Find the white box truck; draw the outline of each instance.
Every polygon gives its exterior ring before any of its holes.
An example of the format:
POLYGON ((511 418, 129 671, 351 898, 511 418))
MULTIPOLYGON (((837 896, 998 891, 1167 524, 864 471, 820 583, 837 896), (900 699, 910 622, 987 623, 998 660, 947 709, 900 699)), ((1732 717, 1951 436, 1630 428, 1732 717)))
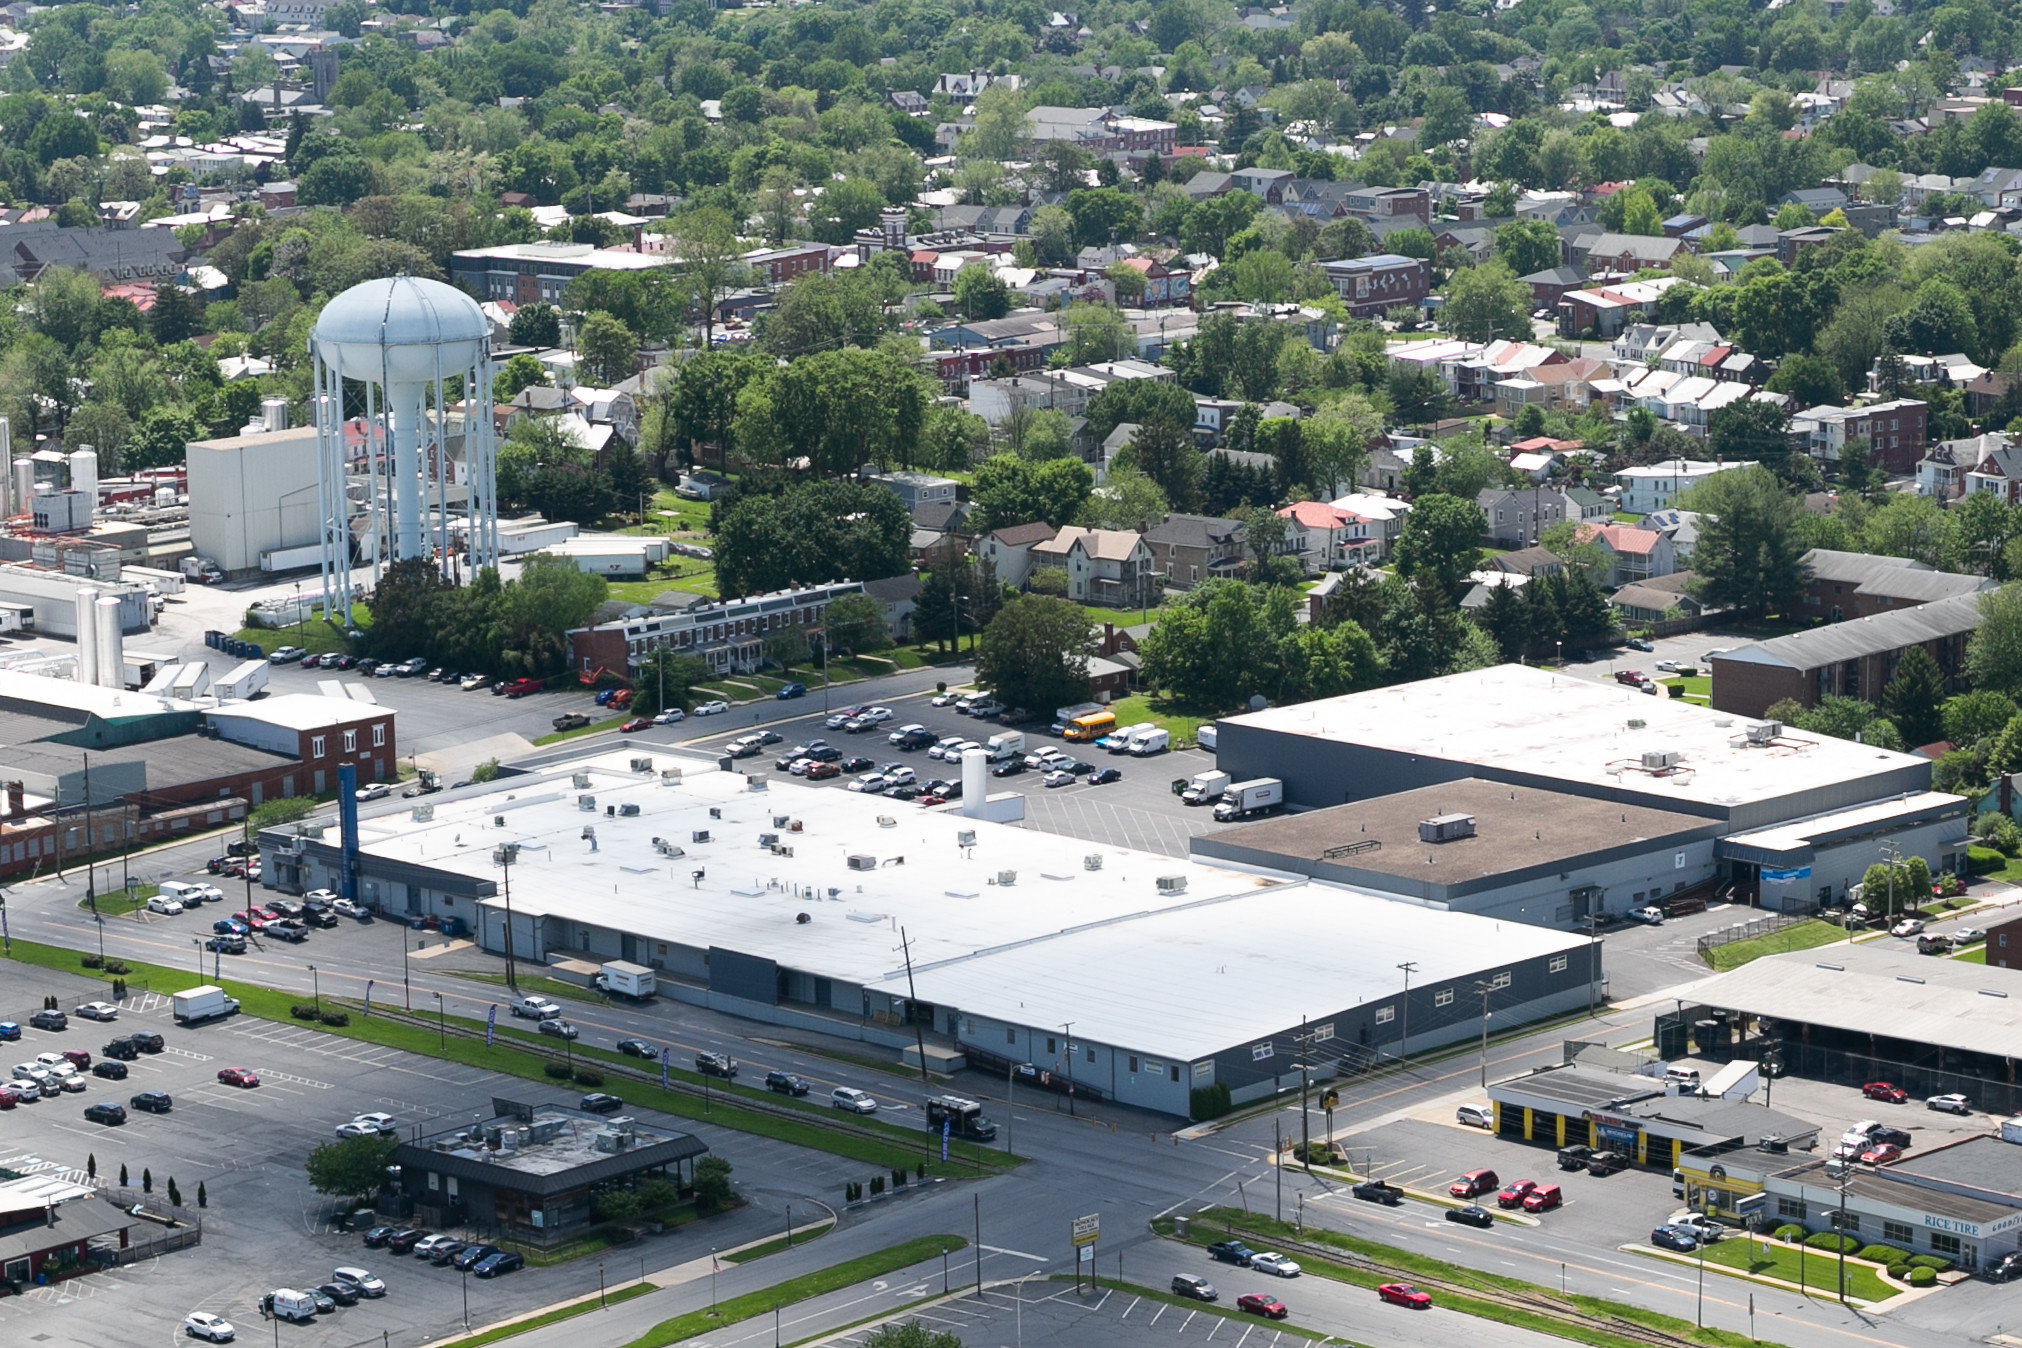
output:
POLYGON ((273 573, 320 566, 322 557, 321 543, 303 546, 265 551, 260 554, 260 569, 264 572, 273 573))
POLYGON ((615 997, 642 1001, 656 994, 656 978, 654 970, 648 967, 624 961, 605 962, 593 981, 598 989, 615 997))
POLYGON ((1183 804, 1194 806, 1213 804, 1220 799, 1232 781, 1230 774, 1220 770, 1209 770, 1195 775, 1179 792, 1183 804))
POLYGON ((223 573, 214 560, 202 557, 192 556, 179 559, 179 570, 186 580, 200 584, 214 584, 223 580, 223 573))
POLYGON ((1142 757, 1151 756, 1168 750, 1170 746, 1170 733, 1162 728, 1154 727, 1148 730, 1141 730, 1131 736, 1128 746, 1128 752, 1131 756, 1142 757))
POLYGON ((1210 753, 1216 753, 1218 733, 1218 726, 1214 723, 1210 722, 1201 724, 1196 730, 1196 742, 1199 748, 1210 753))
POLYGON ((300 1323, 308 1323, 314 1320, 316 1313, 316 1303, 314 1297, 303 1291, 281 1287, 271 1294, 271 1311, 276 1319, 300 1323))
POLYGON ((271 665, 266 659, 245 661, 234 668, 223 678, 212 684, 211 692, 222 700, 249 700, 268 686, 271 665))
POLYGON ((212 985, 204 985, 189 990, 175 993, 172 997, 172 1015, 176 1024, 188 1026, 236 1015, 240 1009, 240 1003, 226 994, 222 988, 212 985))
POLYGON ((1280 779, 1260 778, 1232 784, 1225 792, 1221 802, 1214 809, 1214 819, 1223 822, 1245 819, 1272 812, 1283 806, 1283 786, 1280 779))
POLYGON ((989 737, 985 746, 989 761, 995 763, 1022 756, 1025 751, 1025 736, 1020 732, 1002 732, 989 737))

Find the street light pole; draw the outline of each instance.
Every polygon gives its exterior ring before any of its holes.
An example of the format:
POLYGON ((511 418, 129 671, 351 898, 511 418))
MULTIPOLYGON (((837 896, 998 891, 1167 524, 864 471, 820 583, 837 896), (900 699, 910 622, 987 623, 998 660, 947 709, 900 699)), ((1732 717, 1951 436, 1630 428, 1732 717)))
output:
POLYGON ((1417 964, 1412 961, 1404 961, 1395 966, 1404 972, 1404 990, 1401 1007, 1401 1032, 1399 1056, 1401 1062, 1408 1064, 1408 1023, 1409 1001, 1409 982, 1411 974, 1417 970, 1417 964))
POLYGON ((312 996, 318 1020, 320 1023, 320 981, 316 965, 309 963, 308 968, 312 975, 312 996))
POLYGON ((439 1049, 446 1052, 446 1016, 442 994, 438 991, 433 994, 438 1003, 439 1031, 439 1049))
POLYGON ((1070 1109, 1070 1117, 1074 1117, 1074 1084, 1073 1080, 1074 1048, 1071 1036, 1072 1022, 1067 1022, 1062 1025, 1065 1036, 1065 1043, 1068 1085, 1068 1098, 1070 1109))
POLYGON ((517 993, 516 975, 513 948, 513 925, 510 904, 510 869, 519 849, 518 843, 504 843, 494 849, 494 860, 502 865, 504 873, 503 891, 506 911, 504 934, 504 944, 507 967, 506 978, 508 987, 517 993))
POLYGON ((1486 1055, 1489 1020, 1489 998, 1496 989, 1493 983, 1483 980, 1476 980, 1474 991, 1482 1000, 1482 1011, 1480 1037, 1480 1077, 1482 1089, 1486 1090, 1486 1055))

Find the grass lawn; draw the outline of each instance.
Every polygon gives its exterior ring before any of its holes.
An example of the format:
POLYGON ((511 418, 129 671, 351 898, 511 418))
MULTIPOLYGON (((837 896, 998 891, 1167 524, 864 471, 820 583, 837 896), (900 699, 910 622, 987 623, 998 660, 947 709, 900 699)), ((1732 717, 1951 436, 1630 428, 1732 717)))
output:
POLYGON ((663 592, 671 590, 700 595, 710 599, 718 596, 712 563, 684 558, 677 558, 650 568, 644 579, 633 581, 614 581, 609 583, 607 597, 620 602, 646 604, 663 592))
MULTIPOLYGON (((594 998, 609 1001, 593 989, 556 979, 519 972, 517 982, 521 994, 537 993, 551 997, 594 998)), ((503 987, 507 985, 505 974, 448 969, 443 971, 449 976, 503 987)))
POLYGON ((772 1312, 777 1307, 792 1305, 918 1264, 949 1251, 966 1248, 968 1242, 959 1235, 938 1235, 919 1238, 720 1303, 714 1310, 697 1310, 660 1322, 622 1348, 657 1348, 772 1312))
MULTIPOLYGON (((604 1308, 593 1298, 497 1326, 468 1336, 443 1342, 437 1348, 478 1348, 496 1341, 604 1308)), ((603 1298, 603 1302, 615 1304, 659 1289, 647 1283, 634 1283, 627 1286, 612 1290, 603 1298)))
MULTIPOLYGON (((746 1263, 789 1248, 788 1237, 782 1236, 752 1247, 725 1255, 725 1261, 735 1264, 746 1263)), ((832 1232, 836 1228, 831 1220, 803 1231, 796 1231, 791 1239, 791 1248, 798 1248, 832 1232)))
MULTIPOLYGON (((96 911, 102 916, 121 916, 145 907, 148 901, 158 892, 154 884, 137 884, 130 895, 124 888, 100 894, 96 897, 96 911)), ((75 906, 81 910, 90 911, 93 905, 90 900, 80 898, 75 906)))
POLYGON ((1700 705, 1710 705, 1711 685, 1711 676, 1697 676, 1699 677, 1665 679, 1660 681, 1666 687, 1682 687, 1684 691, 1680 700, 1700 705))
MULTIPOLYGON (((244 627, 232 634, 238 640, 254 643, 269 654, 285 645, 296 645, 311 653, 353 653, 351 644, 345 636, 341 625, 324 622, 320 617, 312 617, 300 625, 282 628, 244 627)), ((351 609, 351 625, 361 630, 370 629, 370 614, 365 605, 357 604, 351 609)))
MULTIPOLYGON (((1819 1295, 1836 1295, 1839 1261, 1836 1256, 1810 1249, 1802 1250, 1803 1266, 1800 1272, 1800 1248, 1777 1243, 1730 1236, 1705 1247, 1706 1264, 1798 1283, 1801 1277, 1805 1286, 1819 1295)), ((1847 1294, 1871 1302, 1887 1299, 1897 1293, 1885 1283, 1869 1267, 1849 1262, 1847 1266, 1847 1294)))
MULTIPOLYGON (((670 488, 662 487, 646 502, 646 514, 644 523, 620 526, 615 532, 660 536, 674 534, 707 535, 710 507, 708 503, 680 497, 670 488)), ((630 519, 636 506, 630 504, 622 518, 630 519)))
POLYGON ((1846 933, 1839 927, 1821 920, 1810 920, 1758 937, 1714 947, 1704 957, 1709 966, 1718 971, 1725 972, 1767 955, 1810 949, 1845 939, 1846 933))
POLYGON ((1084 612, 1092 624, 1110 622, 1120 629, 1135 626, 1153 620, 1155 610, 1160 606, 1153 606, 1149 609, 1113 609, 1082 605, 1084 612))
POLYGON ((1986 961, 1986 947, 1982 943, 1951 957, 1961 962, 1974 963, 1984 965, 1986 961))
POLYGON ((1168 730, 1176 742, 1182 739, 1192 742, 1200 724, 1214 719, 1212 715, 1192 714, 1195 710, 1161 697, 1136 694, 1115 701, 1110 705, 1120 727, 1147 722, 1154 723, 1168 730))

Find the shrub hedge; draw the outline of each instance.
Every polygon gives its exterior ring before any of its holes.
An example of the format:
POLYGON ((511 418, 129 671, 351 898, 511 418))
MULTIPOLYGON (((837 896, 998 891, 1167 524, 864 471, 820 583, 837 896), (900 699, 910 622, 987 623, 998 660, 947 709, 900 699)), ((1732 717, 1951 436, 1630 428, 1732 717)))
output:
POLYGON ((559 1080, 568 1080, 572 1074, 568 1063, 551 1061, 544 1065, 544 1072, 549 1078, 559 1080))
POLYGON ((1884 1244, 1874 1244, 1861 1247, 1856 1257, 1887 1266, 1908 1263, 1911 1257, 1909 1252, 1884 1244))
POLYGON ((1932 1268, 1918 1266, 1911 1268, 1908 1272, 1906 1280, 1909 1286, 1919 1288, 1934 1285, 1937 1274, 1932 1268))
POLYGON ((1854 1237, 1834 1232, 1819 1232, 1807 1238, 1803 1243, 1808 1247, 1826 1250, 1833 1253, 1854 1253, 1860 1248, 1859 1241, 1854 1237))
POLYGON ((1792 1223, 1776 1227, 1774 1234, 1777 1239, 1787 1242, 1801 1242, 1805 1237, 1805 1229, 1800 1225, 1792 1223))

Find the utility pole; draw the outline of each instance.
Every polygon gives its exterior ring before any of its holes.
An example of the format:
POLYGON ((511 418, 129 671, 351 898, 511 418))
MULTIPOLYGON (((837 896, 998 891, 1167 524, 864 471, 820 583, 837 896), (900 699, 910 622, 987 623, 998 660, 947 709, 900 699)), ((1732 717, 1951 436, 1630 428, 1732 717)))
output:
POLYGON ((1068 1098, 1070 1109, 1070 1117, 1074 1117, 1074 1093, 1073 1070, 1074 1047, 1071 1037, 1072 1022, 1065 1022, 1062 1027, 1066 1037, 1064 1041, 1068 1082, 1068 1098))
POLYGON ((518 843, 504 843, 494 849, 493 859, 504 868, 504 882, 503 889, 506 913, 504 946, 507 966, 506 976, 508 987, 517 993, 515 966, 513 950, 513 930, 510 903, 510 869, 519 849, 518 843))
POLYGON ((1297 1039, 1301 1047, 1300 1067, 1301 1075, 1301 1156, 1306 1173, 1311 1174, 1308 1092, 1310 1083, 1310 1049, 1313 1035, 1307 1028, 1308 1018, 1302 1015, 1302 1030, 1297 1039))
POLYGON ((1404 991, 1401 1006, 1401 1032, 1399 1056, 1401 1062, 1408 1064, 1408 1033, 1409 983, 1411 974, 1417 970, 1417 964, 1412 961, 1404 961, 1395 966, 1404 972, 1404 991))
POLYGON ((89 772, 89 757, 88 752, 83 755, 83 783, 85 810, 85 850, 87 861, 87 904, 93 916, 98 935, 100 964, 102 969, 105 960, 104 941, 104 919, 97 908, 95 892, 95 866, 92 858, 93 836, 93 820, 89 772))
POLYGON ((1486 1091, 1486 1056, 1489 1021, 1489 1000, 1496 988, 1493 983, 1485 980, 1476 980, 1474 990, 1482 1002, 1482 1010, 1480 1034, 1480 1079, 1482 1088, 1486 1091))

